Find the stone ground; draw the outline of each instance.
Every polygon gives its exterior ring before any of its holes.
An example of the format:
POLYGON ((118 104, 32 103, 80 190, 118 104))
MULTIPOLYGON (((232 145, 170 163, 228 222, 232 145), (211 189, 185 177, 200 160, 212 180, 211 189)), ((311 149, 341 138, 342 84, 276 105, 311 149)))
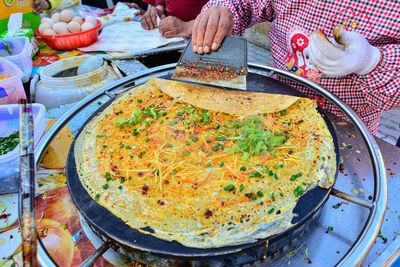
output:
MULTIPOLYGON (((386 111, 382 115, 380 127, 378 128, 378 132, 376 136, 383 139, 388 142, 395 145, 400 135, 400 108, 386 111)), ((266 49, 248 42, 248 62, 261 62, 268 65, 272 64, 272 59, 270 51, 266 49)))

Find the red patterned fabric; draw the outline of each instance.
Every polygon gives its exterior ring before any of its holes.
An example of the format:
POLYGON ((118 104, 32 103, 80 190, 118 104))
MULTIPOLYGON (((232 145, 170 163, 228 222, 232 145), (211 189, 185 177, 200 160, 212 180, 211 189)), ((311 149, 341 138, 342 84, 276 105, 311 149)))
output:
POLYGON ((168 16, 174 16, 184 21, 189 21, 194 20, 201 11, 203 6, 207 3, 207 0, 156 0, 155 2, 155 6, 156 6, 160 5, 165 7, 168 16))
MULTIPOLYGON (((242 35, 245 29, 250 27, 256 23, 270 21, 270 39, 273 62, 276 67, 294 72, 302 76, 315 80, 323 87, 333 93, 356 111, 361 117, 372 133, 376 133, 379 123, 383 111, 400 106, 400 5, 397 1, 389 0, 364 1, 358 0, 349 1, 333 0, 318 1, 314 0, 274 0, 260 1, 211 0, 203 9, 218 5, 230 8, 234 21, 234 35, 242 35), (333 40, 332 31, 336 24, 344 24, 347 30, 357 31, 365 36, 371 45, 375 46, 381 51, 382 57, 381 61, 375 69, 369 73, 364 75, 353 74, 342 77, 328 77, 314 72, 314 78, 309 76, 307 72, 312 73, 313 69, 307 67, 307 55, 302 54, 304 44, 309 40, 301 41, 301 49, 294 50, 290 45, 291 37, 295 36, 299 28, 301 33, 310 33, 318 29, 324 31, 329 38, 333 40), (299 61, 299 66, 294 66, 299 61)), ((319 104, 325 109, 338 115, 342 115, 338 108, 327 100, 318 97, 318 95, 307 88, 295 86, 311 97, 317 98, 319 104)))

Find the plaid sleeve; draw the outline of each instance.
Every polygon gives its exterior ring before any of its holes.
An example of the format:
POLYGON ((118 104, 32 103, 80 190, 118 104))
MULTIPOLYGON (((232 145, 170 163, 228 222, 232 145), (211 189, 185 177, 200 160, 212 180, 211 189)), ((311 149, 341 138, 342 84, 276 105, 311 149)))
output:
POLYGON ((382 55, 381 61, 374 70, 367 74, 355 77, 356 81, 363 89, 367 101, 375 108, 382 111, 398 107, 400 106, 400 44, 392 44, 379 47, 382 55))
POLYGON ((243 35, 244 31, 248 28, 257 23, 269 21, 272 21, 274 13, 271 2, 271 0, 264 1, 260 0, 254 1, 246 1, 224 0, 211 0, 203 7, 203 11, 213 6, 219 6, 228 7, 231 11, 234 22, 233 35, 243 35))

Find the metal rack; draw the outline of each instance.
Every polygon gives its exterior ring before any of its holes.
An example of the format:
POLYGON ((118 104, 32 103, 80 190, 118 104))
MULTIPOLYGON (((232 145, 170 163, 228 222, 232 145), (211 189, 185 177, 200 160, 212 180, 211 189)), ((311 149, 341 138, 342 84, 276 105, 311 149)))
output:
MULTIPOLYGON (((379 232, 385 213, 387 201, 387 183, 384 162, 378 146, 372 135, 356 113, 334 95, 328 91, 309 80, 289 72, 264 65, 248 63, 249 73, 259 73, 270 77, 275 75, 292 80, 315 91, 335 104, 353 123, 359 131, 366 146, 369 153, 372 165, 374 182, 374 189, 372 201, 367 201, 334 189, 331 194, 345 200, 369 209, 369 215, 360 234, 349 250, 345 255, 337 264, 337 266, 353 266, 360 265, 374 242, 379 232)), ((99 90, 83 99, 70 109, 60 118, 53 125, 45 134, 36 149, 35 157, 37 165, 39 164, 47 147, 61 129, 75 116, 87 106, 105 95, 111 98, 116 97, 116 91, 122 92, 130 89, 143 82, 147 81, 151 76, 160 77, 173 72, 176 64, 168 64, 131 75, 121 79, 99 90)), ((38 242, 38 261, 43 266, 57 266, 45 249, 42 243, 38 242)), ((85 264, 89 265, 102 254, 97 252, 96 257, 86 260, 85 264)), ((110 243, 100 247, 104 253, 106 247, 110 247, 110 243)))

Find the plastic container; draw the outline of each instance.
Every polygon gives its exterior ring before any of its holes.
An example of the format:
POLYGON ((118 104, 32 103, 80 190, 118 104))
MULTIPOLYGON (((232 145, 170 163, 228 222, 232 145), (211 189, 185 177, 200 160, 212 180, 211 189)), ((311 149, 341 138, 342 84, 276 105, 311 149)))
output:
POLYGON ((68 58, 53 63, 43 68, 40 72, 40 81, 37 83, 36 90, 30 93, 35 97, 35 102, 44 104, 49 110, 57 107, 63 105, 79 101, 80 100, 117 79, 117 77, 110 67, 105 63, 99 68, 94 71, 80 75, 61 77, 56 77, 57 74, 64 72, 70 72, 75 69, 86 59, 91 56, 80 56, 78 57, 68 58))
POLYGON ((24 74, 15 64, 8 60, 0 57, 0 75, 12 75, 7 78, 0 79, 0 104, 13 104, 18 102, 18 99, 26 99, 26 95, 22 83, 21 79, 24 74))
POLYGON ((51 48, 58 50, 72 50, 81 47, 85 47, 93 43, 97 40, 99 33, 99 29, 101 26, 101 22, 97 19, 97 25, 89 30, 83 31, 77 33, 73 33, 61 35, 44 35, 40 33, 38 29, 34 30, 36 35, 42 37, 51 48))
MULTIPOLYGON (((32 58, 31 58, 33 47, 28 37, 10 37, 8 38, 1 38, 12 46, 12 55, 8 56, 4 58, 12 62, 16 65, 23 71, 24 75, 22 78, 22 82, 27 82, 31 76, 32 70, 32 58)), ((2 48, 0 50, 0 54, 7 55, 9 53, 2 48)))
MULTIPOLYGON (((0 194, 17 192, 19 188, 19 177, 20 149, 18 145, 15 149, 4 155, 0 155, 0 194)), ((8 136, 14 132, 19 130, 19 104, 12 104, 10 105, 0 105, 0 137, 8 136)), ((45 118, 46 109, 42 104, 34 103, 32 106, 34 118, 34 141, 36 146, 42 135, 47 125, 47 121, 45 118)))

